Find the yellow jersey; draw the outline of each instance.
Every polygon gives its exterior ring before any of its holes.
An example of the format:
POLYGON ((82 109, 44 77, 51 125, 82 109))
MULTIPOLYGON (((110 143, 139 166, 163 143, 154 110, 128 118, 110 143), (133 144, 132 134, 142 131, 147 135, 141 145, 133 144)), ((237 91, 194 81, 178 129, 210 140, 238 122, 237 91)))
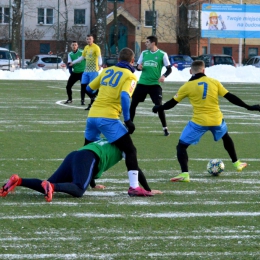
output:
POLYGON ((86 62, 85 72, 98 72, 99 70, 98 61, 98 57, 101 56, 101 52, 99 46, 94 43, 91 44, 93 45, 86 45, 82 53, 82 56, 85 58, 86 62))
POLYGON ((98 77, 95 78, 88 86, 93 90, 99 90, 98 95, 89 112, 88 117, 101 117, 113 119, 119 119, 122 112, 121 101, 121 92, 124 91, 128 93, 131 98, 133 93, 136 86, 137 81, 137 77, 129 69, 113 66, 102 70, 98 77))
POLYGON ((177 93, 173 98, 178 102, 179 102, 186 97, 188 97, 191 104, 193 108, 193 115, 191 121, 202 126, 216 126, 221 124, 223 117, 223 115, 220 109, 218 96, 223 96, 228 93, 228 90, 217 80, 210 78, 206 76, 203 76, 198 79, 193 80, 188 82, 181 86, 177 93))

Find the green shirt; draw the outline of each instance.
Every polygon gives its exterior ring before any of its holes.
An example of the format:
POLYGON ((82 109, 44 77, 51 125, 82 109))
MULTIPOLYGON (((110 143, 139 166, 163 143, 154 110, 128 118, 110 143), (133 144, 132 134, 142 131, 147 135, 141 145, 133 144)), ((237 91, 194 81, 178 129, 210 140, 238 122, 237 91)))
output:
MULTIPOLYGON (((79 73, 84 72, 85 68, 86 61, 84 60, 86 59, 83 60, 79 63, 74 64, 72 68, 72 71, 75 73, 79 73)), ((82 56, 82 53, 83 51, 79 49, 74 53, 75 52, 70 52, 69 55, 71 60, 73 61, 77 59, 82 56)))
POLYGON ((84 149, 93 151, 99 157, 98 172, 94 177, 96 179, 100 178, 103 172, 104 172, 113 166, 117 163, 122 159, 122 153, 116 146, 111 144, 105 139, 101 139, 101 140, 91 143, 79 149, 80 150, 84 150, 84 149))
POLYGON ((153 52, 149 50, 147 50, 143 51, 137 63, 142 65, 142 72, 140 78, 138 82, 139 84, 148 85, 156 85, 160 84, 159 79, 161 77, 161 73, 163 66, 167 66, 170 64, 165 64, 164 60, 164 56, 168 54, 159 49, 157 51, 153 52))

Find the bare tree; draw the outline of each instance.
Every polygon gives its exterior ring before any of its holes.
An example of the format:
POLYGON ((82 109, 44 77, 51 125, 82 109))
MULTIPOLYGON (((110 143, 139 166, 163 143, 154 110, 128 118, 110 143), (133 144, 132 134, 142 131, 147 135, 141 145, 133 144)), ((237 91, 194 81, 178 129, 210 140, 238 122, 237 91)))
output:
POLYGON ((179 9, 179 24, 177 34, 177 40, 179 47, 179 54, 183 54, 190 55, 190 40, 188 24, 188 7, 186 3, 183 3, 186 1, 183 1, 180 6, 179 9))
POLYGON ((68 11, 67 0, 64 0, 65 10, 65 15, 64 13, 65 18, 64 25, 64 35, 63 33, 65 44, 65 52, 69 51, 68 50, 68 36, 67 38, 68 34, 68 11))
POLYGON ((10 43, 9 34, 9 25, 2 25, 0 28, 0 42, 4 44, 6 44, 10 43))
POLYGON ((94 11, 96 22, 96 41, 99 46, 101 50, 101 53, 105 53, 106 34, 106 12, 107 0, 92 0, 94 4, 94 11))
POLYGON ((11 40, 12 44, 12 49, 17 52, 20 53, 20 46, 21 28, 21 20, 22 16, 21 5, 21 0, 14 0, 12 6, 13 13, 12 18, 12 36, 11 40))

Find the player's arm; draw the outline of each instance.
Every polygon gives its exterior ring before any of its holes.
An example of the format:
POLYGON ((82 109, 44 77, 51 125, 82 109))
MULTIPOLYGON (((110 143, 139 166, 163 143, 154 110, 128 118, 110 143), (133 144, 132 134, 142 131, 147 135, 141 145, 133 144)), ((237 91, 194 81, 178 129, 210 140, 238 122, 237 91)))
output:
POLYGON ((166 78, 169 74, 170 75, 172 71, 172 67, 167 54, 165 52, 163 59, 164 66, 166 67, 166 72, 162 75, 166 78))
POLYGON ((167 54, 165 52, 163 59, 163 63, 166 68, 166 72, 159 78, 159 82, 164 82, 166 77, 171 74, 172 70, 170 62, 167 54))
POLYGON ((86 88, 87 93, 91 95, 95 94, 100 87, 100 80, 101 76, 99 74, 98 77, 97 77, 92 81, 90 83, 86 88))
POLYGON ((101 53, 98 57, 98 61, 99 71, 101 69, 102 65, 102 60, 101 53))
POLYGON ((95 180, 96 179, 91 179, 90 184, 91 188, 95 188, 96 185, 95 180))
POLYGON ((70 64, 72 61, 71 57, 69 56, 71 55, 68 55, 68 59, 67 66, 68 69, 70 74, 72 74, 72 66, 71 68, 70 64))
POLYGON ((128 92, 124 91, 122 91, 120 97, 121 101, 121 105, 123 113, 124 120, 125 124, 128 129, 129 134, 131 134, 135 131, 135 127, 134 123, 130 120, 130 97, 128 92))
POLYGON ((70 65, 71 66, 77 63, 79 63, 83 60, 86 59, 82 56, 77 59, 71 62, 70 65))
POLYGON ((247 104, 240 99, 240 98, 233 94, 229 92, 225 94, 224 97, 225 98, 230 102, 235 105, 246 108, 247 110, 254 111, 260 111, 260 106, 259 104, 250 106, 250 105, 247 104))
POLYGON ((173 97, 172 99, 168 101, 162 105, 155 105, 152 110, 155 113, 165 110, 168 110, 172 108, 178 104, 178 100, 177 102, 173 97))
POLYGON ((137 62, 136 69, 139 71, 143 70, 142 69, 143 56, 143 52, 142 52, 137 62))

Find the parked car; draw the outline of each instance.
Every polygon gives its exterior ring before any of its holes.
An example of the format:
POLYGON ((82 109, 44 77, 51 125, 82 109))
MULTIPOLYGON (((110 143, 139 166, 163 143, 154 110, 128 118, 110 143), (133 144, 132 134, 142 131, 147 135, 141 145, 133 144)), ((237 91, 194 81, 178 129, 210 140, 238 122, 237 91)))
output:
POLYGON ((188 67, 191 67, 191 65, 193 61, 191 57, 187 55, 169 55, 169 59, 172 66, 176 67, 178 70, 182 70, 188 67))
POLYGON ((4 48, 1 48, 0 46, 0 69, 3 70, 12 71, 12 73, 15 69, 15 67, 16 67, 11 55, 11 54, 8 49, 4 48))
POLYGON ((10 53, 14 62, 15 66, 16 64, 16 69, 20 68, 20 58, 18 54, 14 51, 10 50, 10 53))
POLYGON ((231 65, 236 67, 236 65, 235 61, 232 56, 223 54, 203 54, 205 55, 198 56, 197 60, 203 60, 205 62, 205 66, 208 67, 216 65, 231 65))
POLYGON ((191 56, 191 57, 193 60, 194 61, 198 59, 198 56, 191 56))
POLYGON ((260 56, 254 56, 250 58, 249 58, 247 62, 246 61, 245 66, 250 65, 254 66, 258 68, 260 68, 260 56))
POLYGON ((105 57, 102 57, 102 67, 104 68, 108 67, 113 66, 118 63, 118 57, 114 56, 108 57, 103 56, 105 57))
POLYGON ((63 61, 61 57, 55 55, 51 55, 45 54, 47 55, 41 54, 37 55, 35 55, 31 60, 26 62, 28 70, 29 69, 33 69, 33 68, 46 70, 53 69, 61 69, 66 70, 66 65, 63 61))

